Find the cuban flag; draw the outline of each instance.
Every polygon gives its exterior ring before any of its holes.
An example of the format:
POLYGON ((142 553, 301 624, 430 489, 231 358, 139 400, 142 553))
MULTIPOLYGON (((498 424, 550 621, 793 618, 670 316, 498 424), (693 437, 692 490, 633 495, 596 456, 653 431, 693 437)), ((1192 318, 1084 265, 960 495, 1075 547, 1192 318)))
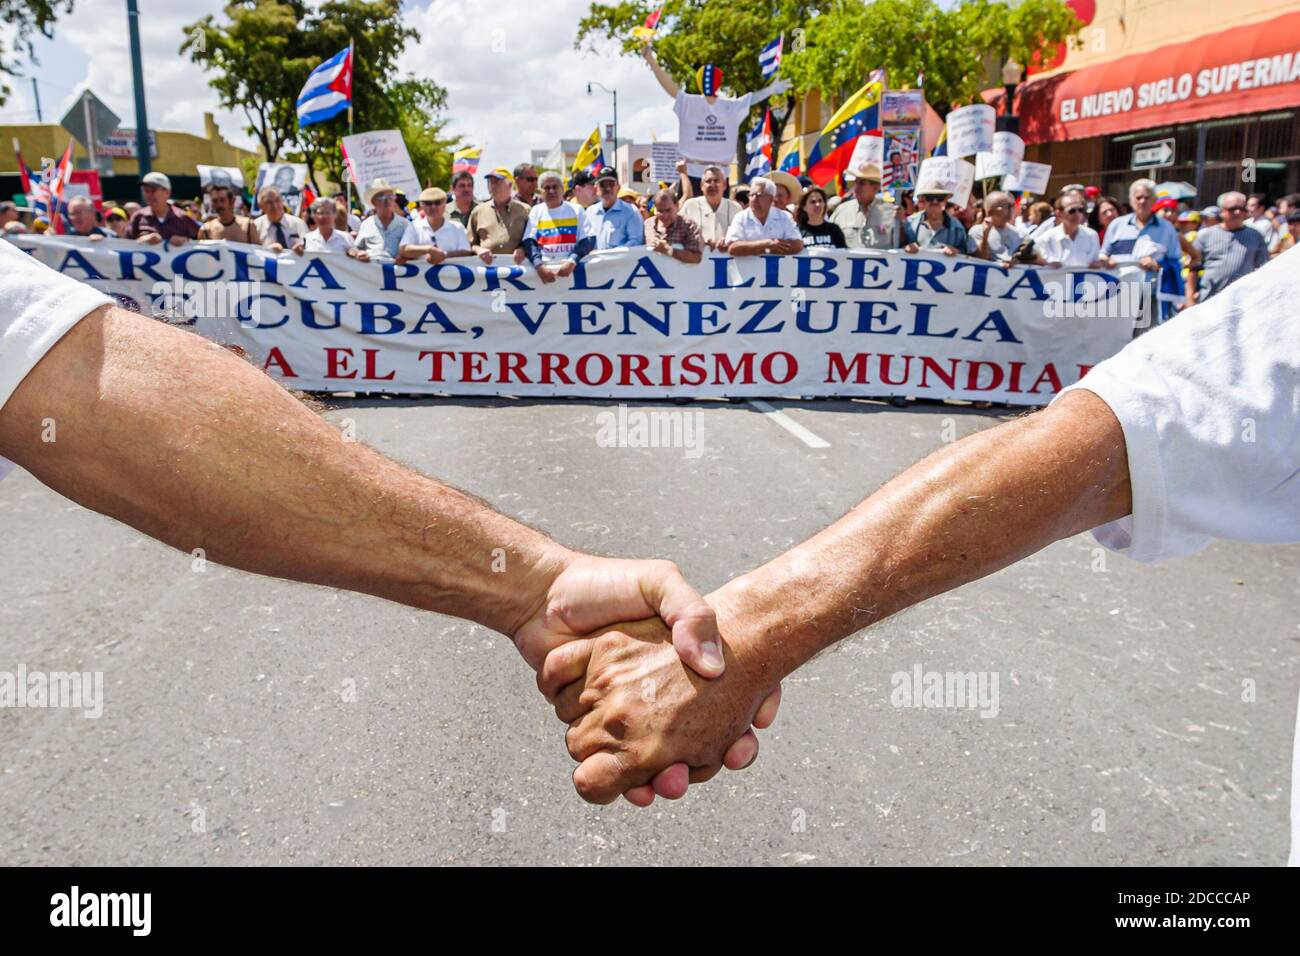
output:
POLYGON ((766 176, 772 171, 772 157, 771 116, 770 109, 765 112, 763 121, 747 137, 746 145, 748 160, 745 172, 747 181, 756 176, 766 176))
POLYGON ((784 33, 763 47, 759 54, 759 61, 763 79, 769 78, 776 73, 780 65, 782 57, 784 33))
POLYGON ((332 118, 351 106, 353 70, 353 49, 351 45, 319 65, 309 76, 297 100, 298 121, 300 128, 332 118))

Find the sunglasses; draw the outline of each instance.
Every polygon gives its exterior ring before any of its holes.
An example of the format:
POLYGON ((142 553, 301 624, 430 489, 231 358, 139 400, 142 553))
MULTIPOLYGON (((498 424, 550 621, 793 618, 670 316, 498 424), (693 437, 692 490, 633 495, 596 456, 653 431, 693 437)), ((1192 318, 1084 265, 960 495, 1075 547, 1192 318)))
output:
POLYGON ((1062 209, 1063 213, 1068 215, 1085 214, 1087 211, 1085 206, 1074 206, 1062 209))
POLYGON ((1225 206, 1221 207, 1221 213, 1238 213, 1245 212, 1247 208, 1246 206, 1225 206))

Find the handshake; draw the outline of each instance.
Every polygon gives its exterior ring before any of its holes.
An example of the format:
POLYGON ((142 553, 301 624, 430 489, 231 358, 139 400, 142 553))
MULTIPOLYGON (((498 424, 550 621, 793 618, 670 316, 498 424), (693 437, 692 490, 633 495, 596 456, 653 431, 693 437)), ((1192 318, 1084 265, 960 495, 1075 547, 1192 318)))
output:
POLYGON ((752 635, 743 633, 730 597, 748 586, 739 578, 706 599, 687 583, 673 563, 667 561, 607 559, 558 550, 539 584, 546 586, 509 633, 520 652, 537 674, 537 686, 567 726, 566 745, 579 765, 572 778, 580 796, 593 803, 610 803, 621 794, 636 806, 648 806, 657 795, 673 800, 684 795, 690 783, 706 782, 724 766, 733 771, 748 766, 757 756, 758 742, 752 728, 764 728, 774 721, 781 694, 775 663, 762 661, 752 635))

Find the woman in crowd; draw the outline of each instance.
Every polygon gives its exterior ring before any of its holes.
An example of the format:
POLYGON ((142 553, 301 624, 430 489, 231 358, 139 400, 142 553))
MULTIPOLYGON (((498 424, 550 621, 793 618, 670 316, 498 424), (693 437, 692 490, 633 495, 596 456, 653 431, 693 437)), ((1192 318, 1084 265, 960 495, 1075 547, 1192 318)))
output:
POLYGON ((1099 198, 1094 205, 1089 218, 1089 225, 1097 234, 1099 238, 1104 241, 1104 234, 1108 225, 1122 213, 1120 202, 1112 196, 1104 195, 1099 198))
POLYGON ((828 203, 825 191, 819 187, 813 186, 805 191, 798 203, 796 221, 806 247, 847 248, 845 237, 840 227, 836 224, 826 220, 828 203))

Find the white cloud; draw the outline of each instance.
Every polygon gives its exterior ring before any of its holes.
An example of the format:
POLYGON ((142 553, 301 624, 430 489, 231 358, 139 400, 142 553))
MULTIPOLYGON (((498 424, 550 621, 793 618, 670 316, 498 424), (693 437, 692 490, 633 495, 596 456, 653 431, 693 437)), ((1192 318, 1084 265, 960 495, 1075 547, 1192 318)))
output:
MULTIPOLYGON (((676 122, 671 103, 642 60, 618 55, 612 47, 597 54, 573 49, 577 25, 590 0, 498 0, 490 4, 468 0, 435 0, 431 3, 408 3, 405 19, 420 35, 398 58, 401 70, 432 79, 449 89, 447 116, 453 133, 486 148, 481 169, 513 165, 528 158, 532 149, 550 148, 560 138, 584 138, 595 125, 612 121, 612 98, 598 89, 588 97, 586 83, 594 80, 619 91, 619 136, 648 142, 652 132, 662 139, 676 139, 676 122)), ((37 43, 40 64, 27 70, 40 81, 46 121, 58 121, 86 83, 131 127, 135 123, 125 7, 121 0, 77 0, 74 14, 57 22, 55 40, 37 43)), ((209 13, 221 15, 220 0, 139 0, 149 125, 202 133, 204 111, 214 112, 224 136, 231 141, 250 148, 255 142, 243 131, 243 114, 221 110, 203 72, 178 53, 184 26, 209 13)), ((13 92, 0 117, 13 122, 35 121, 29 79, 10 79, 13 92)))

